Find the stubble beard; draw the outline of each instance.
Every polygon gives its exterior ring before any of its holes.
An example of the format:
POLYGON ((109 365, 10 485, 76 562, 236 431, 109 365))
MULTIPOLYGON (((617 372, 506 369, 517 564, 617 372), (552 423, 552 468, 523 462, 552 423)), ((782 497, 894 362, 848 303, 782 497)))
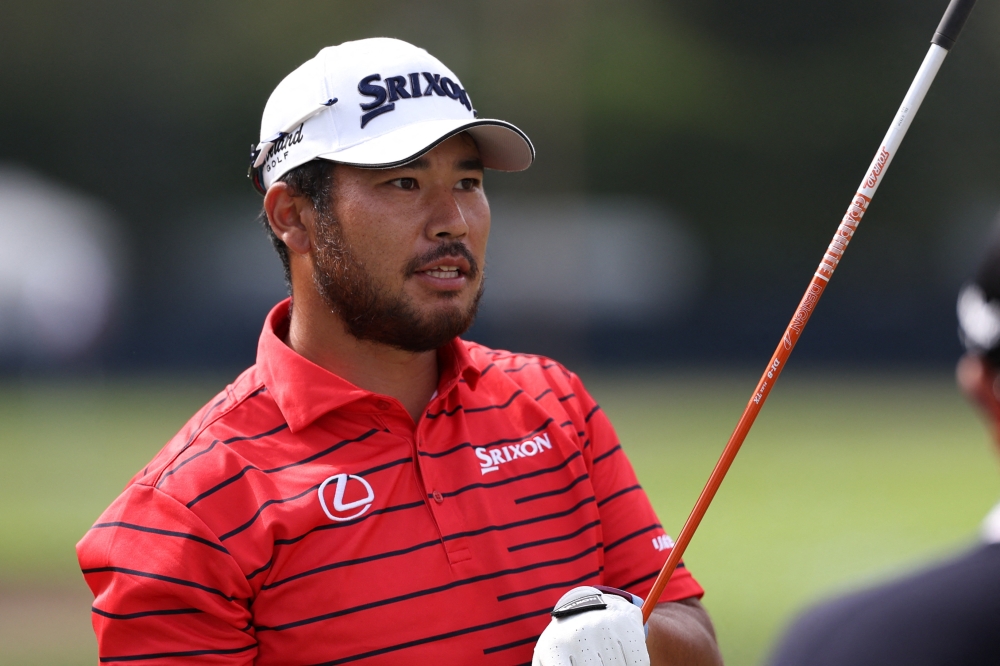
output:
MULTIPOLYGON (((439 349, 469 328, 474 321, 485 286, 485 278, 482 282, 471 304, 463 309, 457 305, 426 316, 419 312, 405 293, 391 293, 372 275, 355 255, 344 237, 341 226, 328 210, 317 215, 313 278, 314 285, 328 306, 343 322, 348 332, 358 340, 368 341, 415 353, 439 349)), ((446 241, 424 256, 412 259, 403 271, 407 280, 419 268, 437 259, 449 256, 462 256, 469 262, 470 268, 467 278, 473 280, 480 274, 477 263, 466 246, 458 241, 446 241)), ((447 293, 440 296, 441 300, 458 300, 459 293, 447 293)))

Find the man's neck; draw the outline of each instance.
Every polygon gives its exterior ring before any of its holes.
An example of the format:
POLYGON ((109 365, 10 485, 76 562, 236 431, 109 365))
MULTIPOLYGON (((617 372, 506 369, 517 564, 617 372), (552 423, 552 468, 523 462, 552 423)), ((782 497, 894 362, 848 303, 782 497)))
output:
POLYGON ((297 298, 291 313, 288 337, 285 341, 293 350, 310 361, 363 389, 395 398, 401 403, 416 424, 437 387, 439 375, 437 351, 416 353, 403 351, 385 345, 359 340, 348 333, 340 318, 326 308, 300 302, 297 298))

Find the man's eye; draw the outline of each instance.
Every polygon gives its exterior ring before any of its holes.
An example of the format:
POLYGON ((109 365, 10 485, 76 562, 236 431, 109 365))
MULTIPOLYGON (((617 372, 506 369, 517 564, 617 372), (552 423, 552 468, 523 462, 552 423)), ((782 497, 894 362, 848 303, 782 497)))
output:
POLYGON ((413 178, 401 178, 390 181, 390 184, 405 190, 410 190, 417 189, 417 181, 413 178))
POLYGON ((470 190, 474 189, 478 186, 480 181, 475 178, 467 178, 460 180, 456 186, 456 189, 465 190, 470 190))

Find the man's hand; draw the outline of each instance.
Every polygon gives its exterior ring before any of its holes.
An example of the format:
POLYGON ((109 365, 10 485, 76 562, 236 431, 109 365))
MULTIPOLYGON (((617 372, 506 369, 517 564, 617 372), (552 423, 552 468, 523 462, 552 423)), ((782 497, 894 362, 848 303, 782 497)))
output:
POLYGON ((660 603, 655 607, 647 623, 648 633, 646 644, 650 654, 651 666, 683 665, 688 666, 721 666, 723 662, 710 618, 704 608, 695 597, 682 600, 660 603))
POLYGON ((633 602, 633 595, 610 588, 583 586, 572 589, 561 597, 552 612, 553 618, 536 643, 532 666, 582 666, 586 664, 609 666, 649 666, 650 662, 646 646, 641 608, 633 602))
POLYGON ((632 666, 664 666, 673 664, 721 666, 722 662, 711 621, 701 604, 694 598, 657 604, 646 628, 642 626, 641 599, 621 590, 602 586, 583 586, 569 591, 558 601, 552 613, 553 619, 536 643, 532 666, 582 666, 593 664, 632 666))

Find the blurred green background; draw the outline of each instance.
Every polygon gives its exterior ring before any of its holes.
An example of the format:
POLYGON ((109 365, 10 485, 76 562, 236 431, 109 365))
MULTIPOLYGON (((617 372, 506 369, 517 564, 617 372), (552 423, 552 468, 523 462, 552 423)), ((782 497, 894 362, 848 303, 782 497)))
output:
MULTIPOLYGON (((1000 478, 985 432, 946 374, 911 373, 903 375, 790 372, 776 387, 689 550, 685 561, 708 591, 704 601, 714 619, 727 665, 757 665, 793 612, 825 595, 903 572, 917 564, 973 543, 979 522, 997 498, 1000 478)), ((0 422, 4 423, 0 490, 0 665, 95 663, 97 650, 89 626, 89 595, 76 566, 73 545, 126 483, 202 402, 217 392, 219 380, 121 381, 4 385, 0 390, 0 422)), ((669 532, 677 534, 755 382, 754 376, 715 372, 661 375, 600 373, 583 375, 614 423, 644 486, 669 532)))
MULTIPOLYGON (((102 203, 112 214, 119 248, 115 300, 104 335, 76 364, 87 368, 240 367, 251 361, 261 318, 281 290, 280 273, 260 234, 251 234, 267 271, 245 269, 259 255, 235 252, 261 203, 245 177, 250 144, 258 141, 261 110, 277 82, 322 47, 367 36, 395 36, 422 45, 454 69, 482 117, 502 117, 522 127, 538 146, 538 160, 526 173, 488 175, 486 189, 498 203, 507 198, 608 198, 652 205, 686 231, 700 260, 685 306, 620 323, 600 317, 559 323, 550 334, 526 338, 523 325, 499 332, 483 326, 475 334, 492 345, 523 347, 575 363, 760 361, 772 350, 922 60, 947 0, 643 0, 291 1, 282 3, 178 0, 164 2, 42 0, 4 3, 0 26, 1 164, 25 168, 102 203), (271 291, 245 293, 255 274, 271 278, 271 291), (566 345, 567 328, 579 328, 577 345, 566 345)), ((953 314, 955 290, 967 277, 1000 206, 1000 125, 1000 4, 979 4, 923 106, 798 354, 819 361, 842 362, 834 343, 847 335, 855 339, 850 358, 856 362, 950 363, 957 353, 953 314)), ((4 354, 0 344, 0 366, 29 372, 47 359, 4 354)), ((640 278, 656 268, 652 259, 619 268, 640 278)))

